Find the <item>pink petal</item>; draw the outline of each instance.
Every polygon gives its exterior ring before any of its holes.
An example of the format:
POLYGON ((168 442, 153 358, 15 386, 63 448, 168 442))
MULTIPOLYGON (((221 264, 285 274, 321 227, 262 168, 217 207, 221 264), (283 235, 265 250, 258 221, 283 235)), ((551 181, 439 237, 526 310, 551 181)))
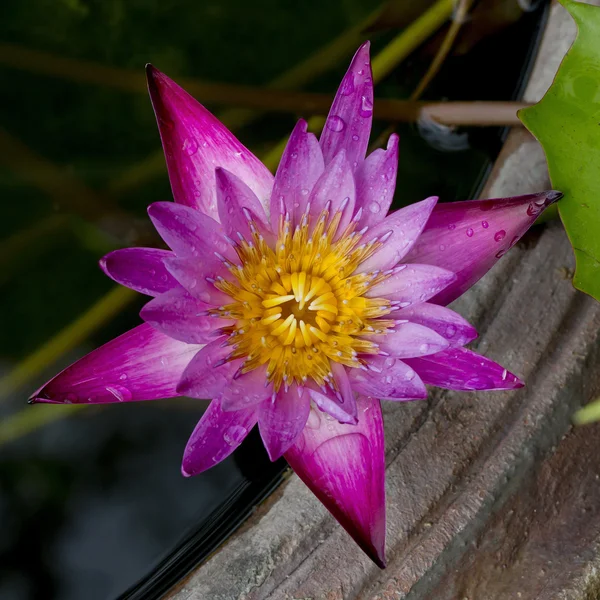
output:
POLYGON ((427 391, 423 383, 414 370, 403 361, 390 357, 386 358, 380 357, 369 357, 367 360, 369 364, 369 370, 353 369, 350 374, 350 379, 354 390, 361 394, 378 398, 407 400, 412 399, 423 399, 427 397, 427 391))
POLYGON ((323 173, 314 186, 310 199, 310 212, 313 226, 324 208, 329 204, 330 215, 341 209, 343 214, 338 227, 338 232, 343 232, 345 228, 350 222, 354 213, 355 201, 356 196, 354 178, 351 166, 347 160, 345 151, 343 148, 325 168, 323 173))
POLYGON ((381 248, 359 266, 358 272, 366 272, 378 270, 386 270, 398 264, 416 243, 437 202, 438 197, 431 197, 419 202, 408 206, 392 213, 369 230, 361 239, 361 243, 366 243, 376 238, 385 241, 381 248))
POLYGON ((354 395, 345 367, 334 362, 330 361, 331 368, 337 390, 325 386, 319 390, 315 384, 308 383, 306 388, 311 398, 320 409, 341 423, 357 424, 357 408, 354 395))
POLYGON ((181 375, 177 388, 178 394, 203 399, 209 399, 217 397, 228 387, 240 365, 241 360, 226 362, 227 357, 232 353, 232 347, 222 345, 226 338, 222 337, 203 347, 191 360, 181 375))
POLYGON ((311 192, 314 185, 323 172, 324 166, 322 151, 313 133, 307 133, 307 122, 300 119, 292 132, 276 173, 270 204, 271 227, 274 232, 278 232, 279 224, 279 218, 282 213, 282 208, 289 214, 292 220, 292 226, 298 224, 301 216, 304 212, 311 192))
POLYGON ((201 346, 181 342, 164 335, 147 324, 143 324, 105 344, 82 358, 53 378, 32 396, 34 402, 67 403, 105 403, 127 401, 149 400, 172 397, 180 395, 176 390, 176 386, 185 368, 199 350, 201 346))
POLYGON ((378 149, 372 152, 358 168, 356 172, 357 207, 363 207, 362 217, 359 223, 359 230, 366 226, 372 227, 384 219, 391 205, 395 191, 398 162, 398 137, 395 133, 389 138, 386 150, 378 149))
POLYGON ((455 274, 448 270, 426 264, 404 264, 395 268, 393 274, 384 281, 372 287, 366 295, 370 297, 389 297, 401 308, 428 300, 453 282, 456 278, 455 274))
POLYGON ((354 169, 364 160, 371 130, 373 107, 373 90, 372 75, 369 56, 370 43, 366 42, 357 51, 335 97, 320 138, 320 143, 326 164, 330 162, 342 148, 346 150, 346 158, 354 169))
POLYGON ((446 305, 463 293, 484 275, 519 239, 529 228, 544 209, 562 196, 558 191, 549 191, 541 193, 501 199, 443 203, 436 206, 422 234, 413 248, 404 261, 437 265, 456 273, 457 280, 433 298, 435 303, 446 305))
POLYGON ((215 307, 230 304, 232 301, 231 297, 217 289, 212 282, 219 277, 231 279, 229 272, 217 257, 208 255, 201 260, 173 257, 165 260, 165 265, 168 271, 187 292, 199 300, 215 307))
POLYGON ((224 167, 242 179, 265 205, 272 192, 273 177, 264 165, 246 148, 210 113, 184 90, 155 68, 148 64, 147 71, 148 87, 158 124, 175 201, 198 209, 209 216, 218 219, 214 173, 216 167, 224 167))
POLYGON ((194 430, 186 446, 182 463, 182 474, 187 477, 196 475, 212 467, 223 460, 233 452, 245 438, 256 423, 257 419, 256 407, 230 412, 223 411, 218 400, 213 400, 210 404, 194 430))
POLYGON ((405 320, 422 325, 431 329, 448 340, 451 346, 462 346, 474 340, 478 335, 476 329, 467 321, 457 313, 445 307, 434 304, 424 302, 419 304, 395 311, 385 318, 405 320))
POLYGON ((269 399, 272 394, 272 384, 264 385, 267 381, 266 374, 266 367, 263 366, 241 375, 232 379, 222 393, 220 397, 222 410, 229 411, 244 409, 263 402, 269 399))
POLYGON ((177 282, 166 269, 163 260, 174 255, 170 251, 151 248, 127 248, 113 251, 105 256, 100 260, 100 265, 105 274, 118 283, 141 293, 152 296, 156 296, 179 286, 177 282))
POLYGON ((498 364, 485 357, 464 348, 450 348, 442 352, 422 358, 412 359, 406 359, 406 363, 413 367, 425 383, 448 389, 469 391, 474 390, 505 390, 523 387, 524 383, 517 377, 498 364))
POLYGON ((311 410, 307 424, 293 446, 284 454, 285 458, 295 472, 375 563, 383 568, 385 564, 385 465, 383 423, 379 401, 371 398, 359 398, 358 407, 360 416, 358 425, 341 424, 330 420, 316 410, 311 410))
POLYGON ((231 261, 237 261, 237 256, 231 245, 225 237, 221 225, 210 217, 192 208, 170 202, 155 202, 148 207, 148 213, 159 234, 171 249, 180 257, 188 257, 201 258, 207 255, 213 256, 216 251, 231 261))
POLYGON ((248 217, 252 219, 262 235, 267 238, 267 243, 273 244, 274 238, 267 225, 267 219, 263 207, 251 189, 237 177, 225 169, 218 168, 216 171, 217 197, 219 216, 224 232, 231 238, 235 239, 240 234, 249 241, 253 240, 248 217))
POLYGON ((449 342, 435 331, 417 323, 408 322, 396 325, 395 330, 385 335, 377 335, 369 336, 370 339, 379 345, 380 350, 396 358, 405 358, 429 355, 439 352, 449 347, 449 342))
POLYGON ((226 320, 208 315, 207 310, 213 306, 200 301, 190 295, 182 289, 174 289, 159 296, 146 304, 140 313, 141 318, 159 331, 175 339, 192 344, 206 344, 221 335, 219 328, 234 324, 234 320, 226 320))
POLYGON ((258 420, 259 430, 264 444, 271 461, 275 461, 283 455, 295 441, 306 424, 310 410, 310 395, 305 391, 299 395, 294 385, 294 389, 290 389, 286 392, 281 389, 273 400, 269 400, 261 405, 258 414, 258 420))

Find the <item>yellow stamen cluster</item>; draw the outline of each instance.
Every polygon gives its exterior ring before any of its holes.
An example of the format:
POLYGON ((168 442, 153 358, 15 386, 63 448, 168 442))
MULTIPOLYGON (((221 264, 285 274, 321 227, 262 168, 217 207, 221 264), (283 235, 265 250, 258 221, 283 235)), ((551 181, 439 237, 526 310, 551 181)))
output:
POLYGON ((240 260, 240 266, 223 259, 236 281, 232 282, 219 277, 213 285, 232 298, 232 302, 212 311, 213 315, 236 321, 234 325, 222 329, 232 350, 227 360, 245 359, 237 374, 244 374, 266 364, 267 381, 272 382, 275 392, 283 384, 286 388, 294 382, 303 386, 310 378, 322 387, 328 385, 335 389, 329 361, 335 361, 349 367, 364 368, 364 362, 359 355, 378 353, 378 345, 369 339, 375 334, 386 334, 395 321, 380 319, 392 311, 390 300, 368 298, 364 295, 371 287, 385 279, 389 274, 379 272, 355 273, 356 268, 382 245, 376 239, 364 244, 360 243, 363 232, 356 232, 356 218, 338 235, 342 212, 341 208, 331 216, 329 203, 312 226, 307 210, 293 232, 289 215, 280 217, 279 235, 273 249, 267 242, 249 212, 245 211, 251 234, 250 241, 240 235, 234 246, 240 260))

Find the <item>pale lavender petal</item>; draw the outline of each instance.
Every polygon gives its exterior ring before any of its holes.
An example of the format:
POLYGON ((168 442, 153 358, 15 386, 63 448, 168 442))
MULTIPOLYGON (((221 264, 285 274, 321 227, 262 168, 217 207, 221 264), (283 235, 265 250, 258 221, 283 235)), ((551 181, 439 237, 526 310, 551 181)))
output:
POLYGON ((266 372, 266 367, 263 366, 241 375, 234 374, 233 378, 222 393, 220 397, 222 410, 228 411, 244 409, 262 402, 271 397, 273 388, 272 384, 265 385, 267 381, 266 372))
POLYGON ((312 409, 305 427, 293 446, 283 455, 295 472, 374 562, 381 568, 385 567, 385 466, 383 420, 379 400, 362 397, 358 399, 359 420, 357 425, 342 424, 330 420, 317 410, 312 409))
POLYGON ((307 122, 301 119, 296 125, 290 136, 277 170, 270 202, 271 229, 277 233, 279 226, 279 218, 282 213, 282 209, 288 213, 292 220, 292 226, 296 225, 304 212, 311 192, 314 185, 323 172, 324 167, 323 156, 318 142, 313 133, 307 133, 307 122))
POLYGON ((216 257, 209 255, 201 260, 173 257, 165 260, 165 265, 168 271, 185 290, 197 299, 214 307, 225 305, 232 303, 232 298, 215 287, 213 281, 220 277, 226 279, 231 277, 230 273, 216 257))
POLYGON ((417 242, 404 261, 437 265, 456 273, 457 280, 432 299, 435 303, 445 305, 461 295, 487 272, 520 238, 529 228, 545 208, 562 197, 560 192, 548 191, 543 193, 500 199, 444 203, 437 205, 417 242))
POLYGON ((326 387, 320 390, 313 384, 307 383, 307 389, 310 396, 314 403, 324 412, 341 423, 356 424, 357 420, 357 410, 355 401, 353 395, 345 397, 331 389, 326 387))
POLYGON ((219 216, 224 232, 231 238, 237 239, 240 234, 248 241, 252 241, 252 234, 249 219, 253 221, 260 233, 267 239, 267 243, 272 245, 275 239, 267 224, 267 219, 263 207, 251 189, 235 175, 224 169, 218 168, 216 172, 217 197, 219 216))
POLYGON ((196 475, 212 467, 226 458, 240 445, 256 423, 257 419, 257 412, 255 407, 231 412, 222 411, 219 400, 213 400, 198 423, 191 436, 185 449, 182 464, 182 474, 187 477, 196 475))
POLYGON ((366 295, 370 297, 388 297, 400 308, 428 300, 456 280, 456 275, 450 271, 439 267, 426 264, 404 264, 395 268, 393 273, 384 281, 372 287, 366 295))
POLYGON ((358 168, 355 174, 356 182, 357 207, 363 207, 362 217, 359 223, 359 230, 366 226, 372 227, 384 219, 392 203, 395 189, 398 164, 398 137, 395 133, 389 138, 386 150, 378 149, 372 152, 358 168))
POLYGON ((220 328, 234 324, 234 320, 226 320, 209 315, 207 311, 214 306, 202 302, 190 295, 184 289, 178 288, 162 294, 149 302, 144 306, 140 313, 141 318, 159 331, 175 339, 192 344, 205 344, 220 336, 220 328))
POLYGON ((325 207, 329 204, 330 216, 339 210, 343 210, 342 217, 338 226, 338 232, 342 232, 350 222, 354 213, 356 195, 354 177, 351 166, 346 159, 346 154, 343 148, 326 167, 323 173, 314 186, 310 199, 310 214, 314 224, 325 207))
POLYGON ((170 202, 156 202, 148 207, 148 213, 159 234, 171 249, 180 257, 202 258, 208 255, 213 256, 216 251, 235 263, 238 259, 235 251, 224 235, 223 229, 217 221, 195 209, 170 202))
POLYGON ((266 206, 273 184, 273 176, 263 164, 245 147, 210 113, 184 90, 150 64, 147 68, 148 86, 162 141, 174 198, 176 202, 196 208, 217 220, 218 218, 214 172, 216 167, 223 167, 240 177, 266 206))
POLYGON ((173 256, 170 251, 152 248, 126 248, 113 251, 105 256, 100 261, 100 265, 105 274, 118 283, 141 293, 152 296, 156 296, 179 286, 177 282, 166 269, 163 260, 173 256))
POLYGON ((366 42, 357 51, 335 97, 320 138, 320 143, 326 164, 332 160, 341 149, 345 149, 347 159, 354 169, 364 160, 368 144, 371 129, 373 110, 373 87, 369 53, 370 43, 366 42))
POLYGON ((352 369, 350 373, 350 380, 354 390, 363 395, 394 400, 408 400, 423 399, 427 397, 427 391, 423 383, 416 373, 414 369, 399 359, 386 357, 367 357, 369 370, 352 369))
POLYGON ((417 359, 406 359, 406 363, 410 365, 419 375, 425 383, 448 389, 468 391, 475 390, 507 390, 523 387, 524 383, 516 376, 505 369, 500 365, 483 356, 464 348, 450 348, 437 354, 417 359))
POLYGON ((274 461, 281 457, 295 441, 306 424, 310 410, 310 396, 305 390, 299 395, 295 385, 286 392, 281 388, 273 400, 269 400, 260 406, 258 414, 258 422, 260 434, 270 459, 274 461))
POLYGON ((184 370, 201 347, 194 344, 188 344, 173 339, 157 331, 148 324, 143 324, 116 338, 85 356, 61 372, 32 395, 32 401, 50 403, 106 403, 158 399, 181 395, 175 390, 184 370))
POLYGON ((392 312, 387 318, 405 320, 423 325, 433 330, 448 340, 451 346, 462 346, 474 340, 478 335, 476 329, 467 321, 457 313, 445 307, 439 305, 428 303, 422 303, 412 306, 392 312))
POLYGON ((232 351, 232 347, 222 344, 227 338, 221 337, 203 347, 191 360, 181 375, 177 388, 178 394, 203 399, 210 399, 219 396, 229 385, 241 363, 241 359, 226 361, 232 351))
POLYGON ((395 330, 385 335, 380 335, 368 336, 371 340, 379 345, 380 350, 387 353, 391 356, 397 358, 403 358, 423 356, 439 352, 449 347, 449 342, 443 337, 430 328, 414 323, 408 322, 396 325, 395 330))
POLYGON ((378 270, 386 270, 399 263, 416 243, 431 214, 437 202, 438 197, 431 197, 408 206, 392 213, 369 230, 361 239, 361 243, 368 243, 376 238, 384 242, 381 248, 359 266, 357 272, 366 272, 378 270))

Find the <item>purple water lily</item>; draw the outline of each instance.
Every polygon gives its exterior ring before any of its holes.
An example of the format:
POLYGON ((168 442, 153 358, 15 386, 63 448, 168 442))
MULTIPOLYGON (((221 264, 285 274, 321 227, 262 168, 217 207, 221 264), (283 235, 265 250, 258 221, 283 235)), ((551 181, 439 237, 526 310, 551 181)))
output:
POLYGON ((517 377, 498 364, 463 347, 478 335, 473 327, 445 305, 467 290, 520 238, 546 206, 561 196, 553 191, 519 197, 438 205, 435 196, 387 215, 394 195, 399 139, 392 134, 385 150, 379 148, 365 158, 372 120, 373 94, 368 43, 358 50, 336 96, 319 141, 301 120, 291 135, 275 177, 220 122, 176 84, 154 68, 148 67, 149 89, 159 126, 175 202, 158 202, 149 207, 149 216, 170 249, 136 248, 113 251, 102 260, 101 267, 113 280, 154 298, 140 311, 144 323, 69 366, 32 396, 35 403, 99 403, 146 400, 182 395, 212 400, 185 448, 182 469, 186 477, 202 472, 230 455, 257 423, 271 460, 284 456, 293 469, 363 549, 380 567, 385 565, 384 439, 380 400, 403 401, 426 398, 426 383, 454 390, 508 390, 524 385, 517 377))

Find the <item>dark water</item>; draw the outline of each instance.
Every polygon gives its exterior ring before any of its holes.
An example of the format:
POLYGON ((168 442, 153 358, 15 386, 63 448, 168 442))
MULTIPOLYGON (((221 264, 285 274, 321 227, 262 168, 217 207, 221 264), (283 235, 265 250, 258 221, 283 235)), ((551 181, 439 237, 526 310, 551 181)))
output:
MULTIPOLYGON (((278 75, 367 15, 378 3, 367 0, 308 1, 301 3, 224 1, 76 0, 4 0, 0 5, 0 109, 0 191, 3 211, 0 223, 0 307, 2 311, 0 375, 7 374, 113 288, 97 267, 97 259, 111 249, 147 238, 149 230, 144 208, 151 202, 171 198, 161 161, 144 176, 131 178, 131 168, 159 150, 159 138, 146 94, 115 89, 113 75, 104 73, 96 84, 84 83, 79 68, 86 74, 96 65, 141 71, 147 61, 171 75, 258 85, 278 75), (94 63, 64 67, 62 76, 46 74, 57 57, 94 63)), ((179 470, 183 447, 207 403, 185 399, 84 409, 45 425, 32 424, 33 412, 54 407, 26 407, 25 399, 43 380, 91 349, 139 323, 140 297, 40 374, 38 370, 8 393, 0 386, 0 594, 1 600, 100 600, 156 597, 215 548, 279 480, 285 465, 269 463, 257 435, 252 435, 235 455, 203 475, 185 480, 179 470), (28 430, 17 433, 16 417, 28 430)), ((501 130, 470 130, 423 136, 416 126, 400 126, 401 154, 396 206, 436 194, 446 201, 474 197, 499 149, 503 134, 501 130)), ((488 34, 465 55, 450 58, 425 97, 470 100, 517 98, 542 14, 542 8, 493 35, 488 34)), ((426 49, 416 53, 377 88, 376 96, 407 97, 431 58, 426 49)), ((295 117, 270 115, 239 132, 241 139, 258 153, 267 149, 292 127, 295 117)), ((334 91, 346 64, 311 84, 314 91, 334 91)), ((391 32, 372 34, 374 53, 391 38, 391 32)), ((385 127, 376 123, 375 136, 385 127)))

